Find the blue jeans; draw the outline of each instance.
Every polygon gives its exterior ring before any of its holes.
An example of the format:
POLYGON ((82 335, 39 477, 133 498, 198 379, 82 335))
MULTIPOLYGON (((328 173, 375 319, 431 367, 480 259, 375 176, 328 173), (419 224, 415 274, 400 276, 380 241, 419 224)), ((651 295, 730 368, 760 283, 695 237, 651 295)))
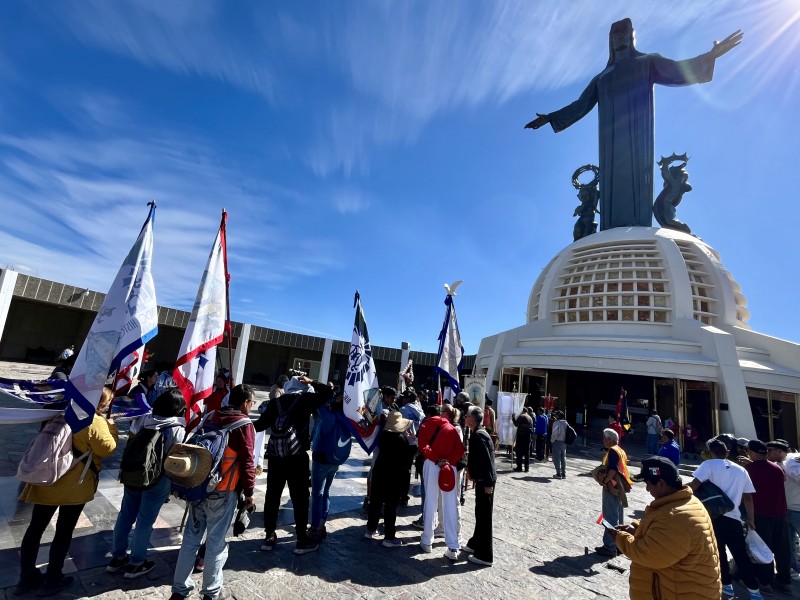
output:
POLYGON ((800 564, 798 564, 795 548, 795 540, 796 536, 800 536, 800 511, 790 510, 788 512, 789 534, 789 542, 791 557, 791 568, 796 571, 800 570, 800 564))
MULTIPOLYGON (((602 496, 602 510, 604 518, 611 524, 616 526, 624 523, 624 513, 622 503, 619 497, 615 496, 605 489, 603 489, 602 496)), ((616 550, 616 546, 612 537, 606 532, 604 527, 603 544, 607 549, 616 550)))
POLYGON ((657 434, 652 434, 648 433, 646 442, 648 455, 657 455, 659 450, 659 446, 660 436, 657 434))
POLYGON ((311 500, 311 527, 316 530, 320 528, 327 520, 330 507, 330 489, 339 466, 312 461, 311 476, 312 483, 311 500))
POLYGON ((195 587, 192 576, 196 555, 201 545, 204 532, 207 532, 206 539, 205 568, 203 574, 203 583, 201 594, 216 598, 221 592, 223 581, 223 568, 227 558, 228 550, 225 538, 227 531, 233 520, 237 506, 238 492, 213 492, 203 501, 191 504, 174 575, 172 591, 183 596, 188 596, 195 587))
POLYGON ((554 466, 557 474, 563 475, 565 474, 566 456, 566 442, 557 440, 552 442, 552 457, 554 466))
POLYGON ((152 488, 142 491, 134 490, 126 486, 124 492, 121 508, 114 528, 112 558, 123 558, 127 552, 130 533, 135 521, 136 526, 130 544, 131 551, 130 558, 131 565, 139 565, 145 561, 154 523, 171 490, 171 481, 164 476, 152 488))

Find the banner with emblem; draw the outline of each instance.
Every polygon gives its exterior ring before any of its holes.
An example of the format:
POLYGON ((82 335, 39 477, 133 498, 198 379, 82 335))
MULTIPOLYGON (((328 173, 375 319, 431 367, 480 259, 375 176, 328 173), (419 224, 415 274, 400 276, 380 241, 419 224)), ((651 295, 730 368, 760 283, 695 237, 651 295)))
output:
POLYGON ((366 324, 360 300, 360 295, 356 291, 354 305, 356 312, 343 395, 344 403, 344 412, 351 430, 355 435, 358 442, 367 453, 371 453, 375 447, 382 428, 380 420, 383 409, 381 395, 366 324))
POLYGON ((211 250, 206 268, 202 277, 190 318, 182 341, 173 375, 176 384, 182 392, 187 405, 186 420, 190 421, 193 412, 198 415, 202 413, 204 406, 204 399, 210 395, 213 390, 216 364, 216 346, 222 342, 226 326, 227 302, 226 229, 227 212, 223 211, 221 225, 211 250))
POLYGON ((448 381, 450 390, 453 397, 461 391, 459 379, 459 372, 462 366, 464 351, 461 340, 452 296, 449 292, 445 299, 446 309, 444 324, 439 336, 439 344, 437 364, 433 372, 445 376, 448 381))
POLYGON ((143 346, 157 334, 158 314, 154 283, 151 269, 153 250, 153 226, 155 203, 151 202, 148 216, 137 239, 120 268, 100 308, 72 369, 69 380, 64 383, 64 399, 70 401, 65 417, 73 432, 78 432, 91 424, 102 391, 108 377, 118 369, 124 359, 143 346))

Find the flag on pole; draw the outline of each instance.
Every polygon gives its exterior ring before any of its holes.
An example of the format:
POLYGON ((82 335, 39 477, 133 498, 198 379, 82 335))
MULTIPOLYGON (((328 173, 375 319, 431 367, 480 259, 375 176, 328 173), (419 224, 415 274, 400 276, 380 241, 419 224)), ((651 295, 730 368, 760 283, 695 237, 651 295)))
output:
POLYGON ((627 433, 631 428, 630 416, 627 399, 627 391, 623 388, 621 388, 620 397, 617 404, 617 418, 620 424, 627 433))
POLYGON ((377 442, 381 430, 380 417, 383 409, 380 391, 367 328, 360 300, 360 295, 356 291, 354 303, 356 312, 344 389, 344 412, 351 430, 356 436, 357 441, 367 453, 371 453, 377 442))
POLYGON ((439 345, 437 363, 434 369, 434 373, 439 373, 448 379, 450 391, 453 396, 457 395, 461 390, 459 379, 459 371, 462 365, 464 352, 458 328, 456 314, 452 296, 449 292, 445 299, 446 309, 445 319, 442 330, 439 336, 439 345))
POLYGON ((115 397, 121 396, 125 396, 129 393, 132 386, 133 380, 137 378, 141 370, 141 366, 143 362, 143 356, 144 352, 140 349, 137 349, 122 360, 119 368, 117 371, 114 384, 114 389, 115 397))
POLYGON ((136 241, 125 259, 100 308, 72 369, 69 380, 64 385, 64 397, 70 401, 65 417, 73 432, 77 432, 90 425, 107 378, 119 368, 122 361, 134 351, 142 347, 157 334, 158 314, 155 290, 151 269, 153 249, 153 226, 155 203, 151 202, 148 216, 136 241))
POLYGON ((226 227, 227 213, 223 211, 221 224, 209 256, 208 262, 201 281, 189 321, 181 345, 176 365, 173 371, 173 377, 187 404, 186 421, 190 421, 193 412, 199 415, 203 411, 205 398, 212 393, 215 376, 216 358, 216 346, 223 341, 226 324, 227 305, 226 294, 227 277, 226 264, 226 227))

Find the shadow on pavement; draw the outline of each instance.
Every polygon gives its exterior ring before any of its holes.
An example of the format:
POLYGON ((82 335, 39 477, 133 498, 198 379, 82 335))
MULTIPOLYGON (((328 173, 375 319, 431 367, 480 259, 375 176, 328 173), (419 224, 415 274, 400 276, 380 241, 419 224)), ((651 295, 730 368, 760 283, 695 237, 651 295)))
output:
POLYGON ((534 566, 529 569, 532 573, 537 574, 561 578, 570 577, 578 575, 583 576, 594 576, 600 573, 593 567, 611 559, 594 553, 590 553, 585 555, 569 556, 561 556, 540 565, 534 566))

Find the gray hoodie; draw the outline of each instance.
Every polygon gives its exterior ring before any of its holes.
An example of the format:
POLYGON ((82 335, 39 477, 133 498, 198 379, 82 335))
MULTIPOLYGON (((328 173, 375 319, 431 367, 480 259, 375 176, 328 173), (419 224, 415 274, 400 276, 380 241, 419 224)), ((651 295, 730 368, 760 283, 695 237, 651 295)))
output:
POLYGON ((164 448, 165 456, 169 451, 174 443, 183 443, 186 435, 185 428, 185 420, 181 417, 162 417, 149 413, 136 418, 131 422, 130 429, 130 436, 134 435, 143 429, 148 429, 163 430, 164 438, 164 448))

